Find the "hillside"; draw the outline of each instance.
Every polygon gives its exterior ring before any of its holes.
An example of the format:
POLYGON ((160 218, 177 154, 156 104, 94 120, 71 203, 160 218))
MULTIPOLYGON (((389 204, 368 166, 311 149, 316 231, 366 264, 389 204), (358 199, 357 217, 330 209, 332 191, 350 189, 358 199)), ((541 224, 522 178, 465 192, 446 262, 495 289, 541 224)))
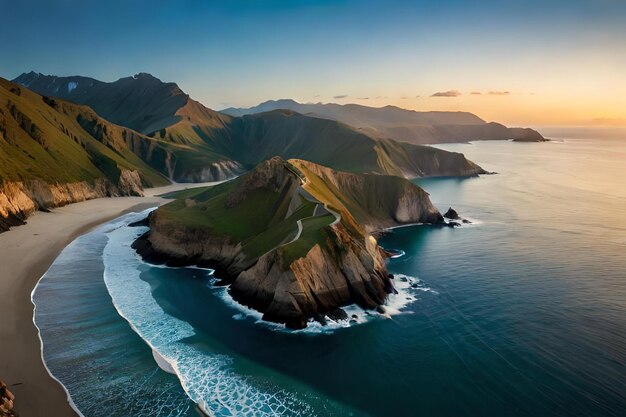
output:
MULTIPOLYGON (((219 180, 237 175, 253 167, 261 161, 276 155, 285 158, 300 158, 349 172, 398 175, 407 177, 426 176, 463 176, 484 173, 480 167, 458 154, 427 147, 420 147, 366 134, 343 123, 323 118, 305 116, 296 112, 280 110, 241 117, 232 117, 210 110, 184 93, 174 83, 165 83, 145 73, 107 83, 83 77, 56 77, 31 72, 20 76, 16 81, 42 94, 61 97, 91 106, 103 117, 132 128, 161 142, 167 156, 150 163, 168 176, 179 182, 219 180), (144 102, 145 95, 151 97, 150 101, 144 102)), ((466 114, 459 117, 468 122, 474 119, 466 114)))
POLYGON ((189 97, 180 90, 175 83, 164 83, 149 74, 140 73, 132 77, 126 77, 110 83, 104 82, 91 78, 79 76, 59 77, 31 72, 22 74, 13 81, 41 94, 64 99, 75 103, 88 105, 102 117, 116 124, 128 127, 141 133, 148 134, 159 130, 180 121, 183 117, 175 115, 177 111, 187 103, 189 97))
POLYGON ((280 109, 288 109, 307 115, 339 121, 359 129, 366 133, 375 137, 388 137, 399 141, 416 144, 431 144, 451 142, 460 142, 476 140, 496 140, 509 139, 529 141, 540 141, 544 139, 539 132, 526 128, 509 128, 501 124, 492 122, 488 123, 472 113, 464 112, 448 112, 438 111, 420 112, 404 109, 394 106, 388 106, 377 108, 353 104, 342 105, 331 103, 326 104, 318 103, 310 103, 304 104, 288 99, 268 101, 247 109, 237 108, 222 109, 222 113, 234 116, 241 116, 249 114, 255 114, 280 109))
POLYGON ((9 226, 21 223, 27 215, 40 208, 47 208, 101 196, 140 195, 143 188, 167 184, 167 180, 132 151, 132 147, 149 149, 151 139, 142 137, 129 130, 109 123, 98 117, 91 109, 60 100, 43 97, 17 85, 0 78, 0 231, 6 230, 9 226))
POLYGON ((309 319, 326 315, 341 315, 340 307, 355 303, 370 310, 382 304, 393 289, 393 282, 384 265, 386 255, 377 245, 371 234, 387 227, 415 222, 438 223, 444 219, 432 205, 426 192, 403 178, 380 175, 362 175, 339 172, 307 161, 295 160, 286 161, 276 157, 261 163, 251 172, 235 180, 211 188, 180 193, 177 200, 158 209, 149 218, 150 231, 133 245, 146 260, 174 265, 199 264, 215 268, 217 277, 230 286, 229 291, 236 300, 262 312, 265 320, 283 323, 292 328, 304 328, 309 319))

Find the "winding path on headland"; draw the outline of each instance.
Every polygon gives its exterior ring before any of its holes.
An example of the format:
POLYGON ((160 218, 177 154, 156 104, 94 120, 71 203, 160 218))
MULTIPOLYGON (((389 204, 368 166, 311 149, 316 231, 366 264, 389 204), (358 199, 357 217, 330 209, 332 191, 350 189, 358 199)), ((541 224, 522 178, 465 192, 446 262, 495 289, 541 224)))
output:
POLYGON ((337 212, 329 208, 327 204, 321 202, 313 197, 309 192, 304 189, 304 186, 308 183, 308 179, 305 176, 304 181, 301 177, 301 185, 299 186, 297 191, 300 196, 309 201, 317 204, 313 212, 313 215, 297 220, 296 224, 298 229, 296 234, 294 238, 285 243, 280 244, 266 252, 266 254, 280 247, 288 245, 296 241, 300 238, 303 231, 303 225, 302 221, 307 219, 317 217, 325 214, 316 214, 317 210, 321 206, 329 213, 333 215, 336 219, 328 226, 333 226, 337 224, 341 219, 341 215, 337 212))
POLYGON ((33 305, 31 301, 31 293, 39 280, 66 245, 76 238, 98 225, 128 212, 136 212, 168 202, 157 195, 190 187, 212 185, 216 183, 198 184, 173 184, 168 186, 145 190, 146 197, 132 197, 102 198, 69 205, 61 208, 53 209, 50 213, 38 212, 29 218, 26 225, 19 226, 0 234, 0 377, 15 396, 15 409, 21 417, 35 417, 48 416, 61 417, 78 416, 68 403, 68 397, 62 386, 49 375, 42 361, 38 331, 33 322, 33 305))

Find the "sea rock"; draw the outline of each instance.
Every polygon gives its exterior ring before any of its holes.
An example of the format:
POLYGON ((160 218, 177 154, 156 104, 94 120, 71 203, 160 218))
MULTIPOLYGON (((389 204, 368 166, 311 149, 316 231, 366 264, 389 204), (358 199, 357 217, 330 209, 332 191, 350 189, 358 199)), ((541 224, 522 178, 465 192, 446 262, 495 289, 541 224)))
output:
POLYGON ((447 210, 447 212, 442 216, 448 219, 451 219, 455 220, 459 219, 459 216, 457 212, 451 207, 447 210))
POLYGON ((340 320, 344 320, 348 319, 348 314, 343 309, 338 307, 328 312, 327 315, 330 319, 337 321, 340 320))

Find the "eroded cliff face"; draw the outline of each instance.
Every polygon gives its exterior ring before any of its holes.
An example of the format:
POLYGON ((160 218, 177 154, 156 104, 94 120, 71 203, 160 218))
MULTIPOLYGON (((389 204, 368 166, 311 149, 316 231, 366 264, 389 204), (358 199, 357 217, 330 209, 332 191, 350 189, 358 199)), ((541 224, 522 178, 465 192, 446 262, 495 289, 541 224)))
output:
POLYGON ((179 182, 204 182, 223 181, 238 176, 246 171, 245 167, 237 162, 230 160, 225 160, 209 164, 202 168, 194 171, 183 171, 182 167, 180 172, 174 168, 169 176, 179 182))
POLYGON ((354 239, 342 225, 332 226, 326 246, 314 245, 305 256, 287 264, 279 250, 265 254, 250 268, 241 272, 231 285, 230 290, 234 298, 244 304, 264 313, 263 319, 286 324, 290 328, 305 328, 309 318, 327 314, 342 306, 355 303, 366 309, 372 309, 384 303, 393 286, 384 264, 384 254, 371 238, 367 237, 354 239))
POLYGON ((6 231, 12 226, 23 224, 28 216, 40 209, 44 210, 73 203, 101 197, 124 196, 143 196, 143 191, 138 171, 121 170, 118 184, 113 184, 105 179, 96 179, 91 183, 86 181, 60 184, 51 184, 38 180, 34 180, 26 182, 14 181, 8 181, 0 184, 0 232, 6 231))
POLYGON ((220 269, 226 273, 226 278, 237 275, 242 269, 237 263, 242 262, 241 243, 224 236, 218 236, 201 229, 185 227, 168 219, 156 210, 150 216, 149 220, 150 232, 132 246, 143 255, 157 262, 167 262, 171 264, 209 264, 220 269))

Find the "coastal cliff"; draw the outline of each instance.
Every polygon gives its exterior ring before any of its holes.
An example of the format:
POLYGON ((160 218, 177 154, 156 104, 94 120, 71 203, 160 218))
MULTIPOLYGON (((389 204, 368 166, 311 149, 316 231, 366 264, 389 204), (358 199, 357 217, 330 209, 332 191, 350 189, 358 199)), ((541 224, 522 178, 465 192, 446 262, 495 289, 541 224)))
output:
POLYGON ((235 300, 263 313, 263 319, 286 324, 289 328, 303 328, 311 318, 321 319, 325 316, 341 318, 346 314, 340 307, 355 303, 366 309, 376 308, 384 303, 388 294, 394 291, 392 278, 387 272, 384 260, 389 255, 378 246, 373 234, 391 226, 410 223, 439 223, 443 221, 441 214, 433 207, 426 192, 404 179, 391 176, 354 174, 336 171, 307 161, 282 159, 275 157, 260 164, 248 174, 224 184, 181 195, 177 200, 153 212, 149 219, 150 230, 132 245, 147 261, 175 265, 195 264, 212 267, 235 300))
POLYGON ((103 197, 124 196, 144 196, 140 177, 136 171, 121 171, 118 183, 114 184, 106 179, 96 179, 91 183, 86 181, 66 183, 51 184, 38 179, 25 182, 19 181, 8 181, 0 184, 0 232, 4 232, 13 226, 24 224, 26 218, 38 210, 45 210, 91 199, 103 197))

